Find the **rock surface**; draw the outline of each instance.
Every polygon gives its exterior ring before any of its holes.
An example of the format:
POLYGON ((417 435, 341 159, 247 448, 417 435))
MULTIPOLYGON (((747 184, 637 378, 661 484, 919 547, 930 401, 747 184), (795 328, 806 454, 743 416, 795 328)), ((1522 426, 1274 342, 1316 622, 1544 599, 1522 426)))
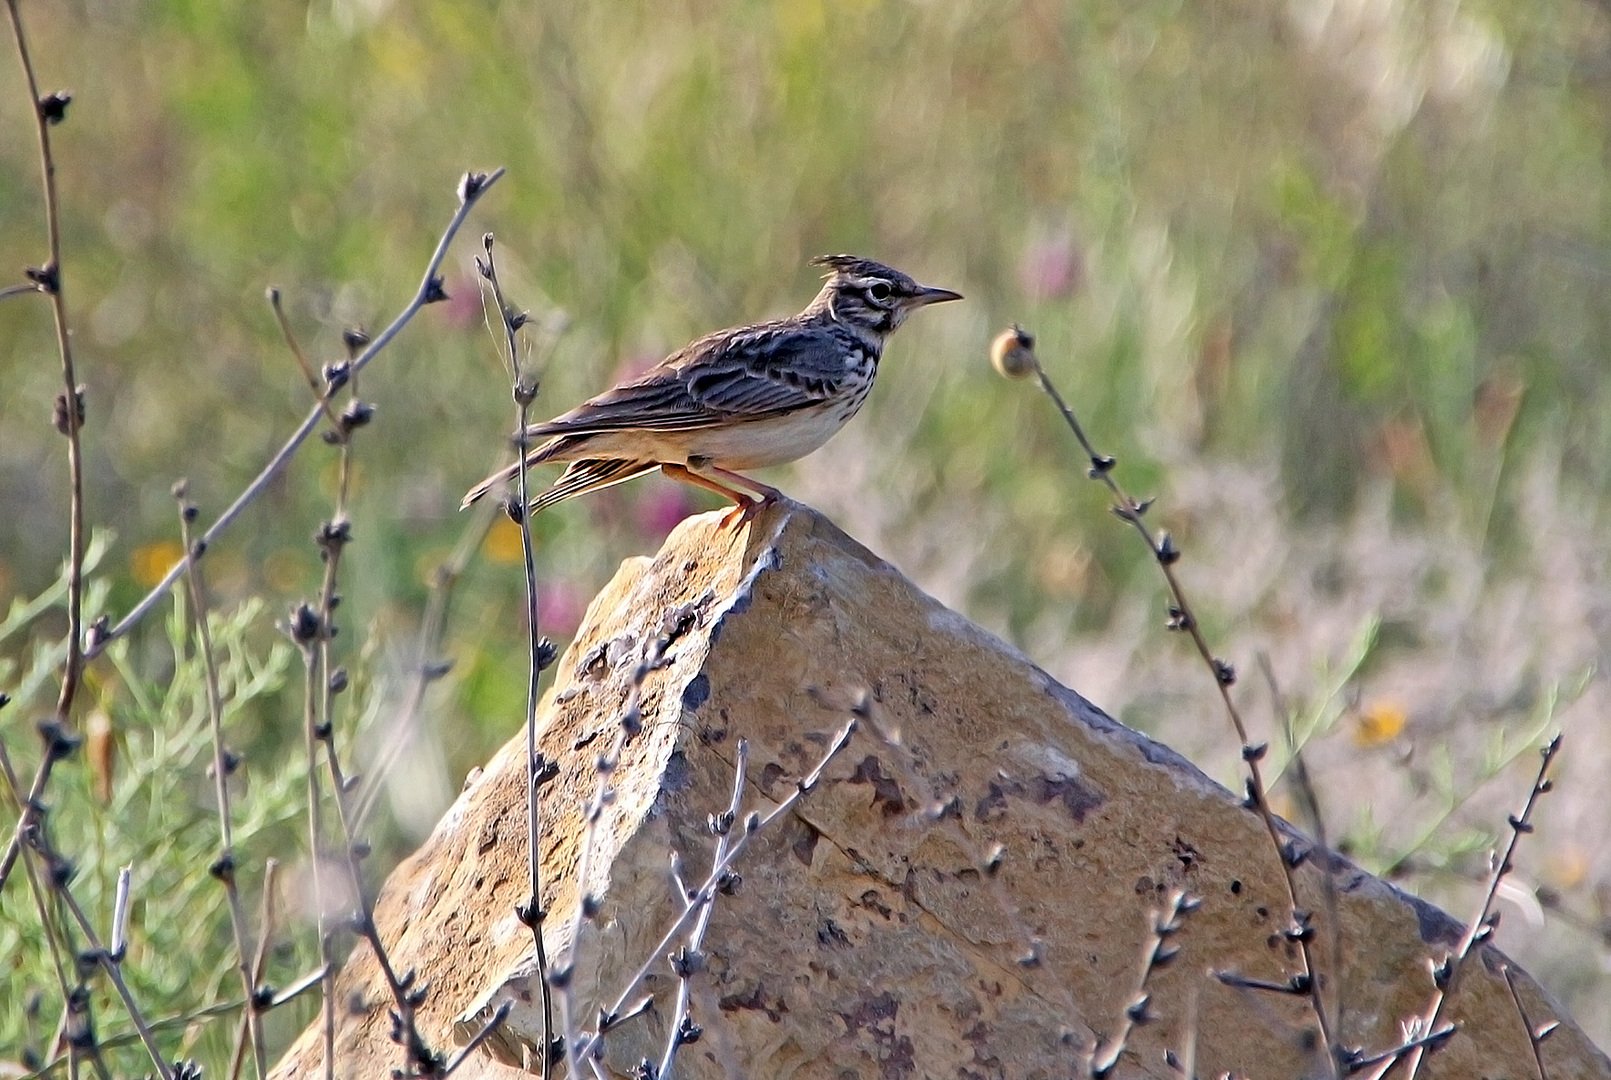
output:
MULTIPOLYGON (((706 966, 692 981, 692 1016, 705 1032, 675 1058, 679 1077, 853 1078, 1078 1076, 1091 1043, 1116 1031, 1136 986, 1153 914, 1177 888, 1202 899, 1175 942, 1181 954, 1150 981, 1154 1022, 1133 1032, 1115 1076, 1173 1077, 1163 1053, 1195 1046, 1198 1075, 1285 1078, 1324 1075, 1303 1034, 1312 1025, 1305 999, 1226 987, 1213 971, 1283 982, 1299 969, 1283 937, 1285 886, 1260 819, 1175 753, 1118 724, 1004 644, 939 605, 809 509, 785 502, 736 525, 709 514, 683 523, 655 558, 630 560, 596 599, 540 713, 540 748, 560 769, 543 791, 542 871, 550 958, 569 949, 597 757, 615 742, 635 690, 643 729, 627 743, 591 844, 587 885, 601 906, 583 932, 572 988, 583 1027, 646 961, 654 1007, 609 1033, 603 1071, 623 1077, 643 1058, 659 1059, 678 982, 656 944, 683 908, 669 876, 673 851, 691 885, 708 873, 715 845, 706 820, 730 801, 737 741, 750 744, 743 809, 765 811, 792 793, 866 694, 868 717, 814 791, 755 838, 737 862, 742 887, 718 899, 704 944, 706 966)), ((455 1076, 520 1076, 543 1031, 530 934, 513 914, 527 890, 523 733, 477 772, 424 846, 390 876, 376 918, 396 962, 430 983, 420 1028, 438 1048, 463 1043, 501 1001, 514 1003, 508 1021, 455 1076)), ((1317 852, 1298 869, 1302 903, 1315 910, 1325 993, 1347 1044, 1384 1050, 1429 999, 1428 961, 1458 941, 1458 923, 1335 857, 1317 852)), ((1474 955, 1447 1014, 1462 1030, 1420 1070, 1421 1078, 1532 1077, 1538 1073, 1496 949, 1474 955)), ((385 1016, 390 1002, 372 957, 359 947, 337 981, 341 1001, 355 995, 368 1006, 339 1017, 339 1075, 385 1076, 401 1062, 385 1016)), ((1542 1047, 1549 1080, 1611 1076, 1611 1064, 1527 976, 1511 968, 1530 1022, 1563 1021, 1542 1047)), ((278 1064, 277 1077, 316 1075, 323 1047, 316 1022, 278 1064)), ((1205 692, 1203 723, 1226 723, 1205 692)))

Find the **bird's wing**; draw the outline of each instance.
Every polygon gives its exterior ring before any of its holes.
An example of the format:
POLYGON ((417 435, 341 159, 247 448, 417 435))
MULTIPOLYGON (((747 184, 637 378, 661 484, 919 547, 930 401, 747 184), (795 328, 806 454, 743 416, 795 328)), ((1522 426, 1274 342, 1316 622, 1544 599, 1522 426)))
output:
POLYGON ((783 321, 715 334, 691 344, 641 377, 596 396, 562 416, 527 429, 530 437, 590 434, 631 429, 654 431, 687 431, 737 419, 763 419, 815 405, 832 396, 847 375, 844 347, 827 330, 783 321))

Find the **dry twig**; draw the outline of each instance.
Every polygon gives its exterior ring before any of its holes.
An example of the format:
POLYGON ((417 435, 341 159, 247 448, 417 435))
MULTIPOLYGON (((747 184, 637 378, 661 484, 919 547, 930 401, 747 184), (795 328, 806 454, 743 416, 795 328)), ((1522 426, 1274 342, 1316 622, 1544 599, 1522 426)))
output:
MULTIPOLYGON (((668 958, 678 979, 678 991, 668 1026, 667 1038, 656 1073, 657 1080, 668 1080, 673 1074, 674 1057, 680 1047, 697 1041, 702 1033, 701 1027, 693 1021, 689 1013, 692 977, 705 968, 703 942, 715 904, 704 904, 696 918, 686 943, 668 958)), ((727 810, 710 816, 708 827, 717 840, 714 861, 720 863, 726 856, 733 827, 738 820, 747 772, 748 756, 748 741, 740 737, 736 747, 732 795, 727 810)), ((684 887, 681 900, 690 905, 693 900, 684 887)))
MULTIPOLYGON (((200 564, 192 562, 187 573, 188 607, 204 669, 207 707, 213 750, 212 766, 215 800, 220 832, 220 852, 208 872, 225 887, 244 1001, 251 1001, 254 991, 245 910, 237 883, 229 779, 239 765, 239 758, 225 746, 222 725, 222 696, 208 617, 207 597, 200 564)), ((260 1015, 248 1007, 244 1013, 258 1078, 267 1076, 267 1055, 260 1015)), ((183 480, 173 488, 179 507, 181 538, 186 549, 191 545, 191 524, 197 516, 197 508, 188 498, 183 480)))
POLYGON ((553 1004, 543 927, 546 912, 541 900, 539 789, 556 771, 536 750, 536 718, 541 672, 557 658, 553 644, 540 636, 538 609, 538 586, 528 510, 527 432, 530 409, 540 390, 540 378, 523 366, 517 336, 528 320, 526 313, 515 311, 506 301, 497 274, 492 233, 483 236, 484 260, 477 258, 477 269, 487 284, 497 307, 512 378, 512 395, 516 404, 518 471, 518 502, 505 507, 521 534, 525 590, 528 651, 528 671, 525 708, 527 829, 529 885, 528 899, 517 906, 516 915, 531 932, 538 969, 543 1019, 541 1074, 544 1080, 549 1079, 554 1059, 553 1004))
MULTIPOLYGON (((438 271, 454 237, 479 199, 505 174, 501 167, 489 173, 471 172, 462 177, 458 188, 459 204, 428 261, 417 292, 387 327, 374 337, 349 363, 331 366, 324 371, 325 384, 319 399, 301 423, 250 484, 202 534, 200 549, 204 554, 249 505, 258 498, 325 417, 327 403, 339 393, 342 387, 380 354, 424 306, 446 298, 438 271)), ((119 622, 108 627, 93 627, 84 651, 88 659, 98 655, 145 617, 184 572, 189 562, 198 557, 193 550, 174 566, 119 622)))
MULTIPOLYGON (((41 94, 17 0, 6 1, 19 63, 26 83, 37 139, 47 236, 47 261, 41 266, 27 268, 26 275, 33 287, 49 296, 61 365, 63 392, 55 399, 55 426, 68 439, 69 525, 66 609, 67 613, 66 652, 53 722, 55 733, 45 735, 47 750, 58 747, 70 753, 77 741, 70 741, 72 711, 81 681, 84 658, 82 631, 85 548, 84 469, 81 433, 85 420, 85 391, 77 379, 63 282, 60 213, 50 128, 64 120, 72 95, 63 91, 41 94)), ((41 758, 0 864, 0 892, 9 877, 25 833, 36 824, 51 771, 64 754, 46 752, 41 758)))
POLYGON ((643 1011, 649 1002, 642 1001, 628 1009, 627 1001, 638 991, 651 968, 705 907, 713 903, 716 895, 737 889, 738 881, 731 869, 755 835, 789 812, 819 784, 827 767, 848 745, 862 718, 854 714, 831 740, 823 756, 808 774, 797 782, 793 791, 764 815, 752 811, 741 820, 740 833, 727 849, 723 857, 715 861, 703 882, 688 896, 682 911, 648 954, 645 960, 629 979, 610 1006, 601 1010, 599 1029, 587 1035, 572 1055, 567 1047, 569 1060, 585 1060, 595 1063, 607 1032, 631 1016, 643 1011))
POLYGON ((1148 987, 1152 975, 1173 961, 1180 949, 1170 943, 1183 927, 1185 917, 1201 907, 1201 901, 1180 890, 1171 894, 1164 910, 1153 914, 1151 939, 1145 953, 1134 993, 1125 1008, 1119 1029, 1105 1047, 1100 1044, 1092 1049, 1088 1070, 1089 1080, 1105 1080, 1112 1075, 1135 1028, 1151 1022, 1155 1017, 1151 1010, 1151 997, 1148 987))
POLYGON ((1384 1080, 1399 1062, 1407 1060, 1406 1078, 1414 1080, 1427 1055, 1457 1030, 1453 1023, 1440 1026, 1449 1001, 1457 988, 1466 963, 1475 948, 1490 939, 1498 923, 1498 916, 1493 907, 1500 886, 1513 869, 1513 859, 1522 837, 1533 832, 1532 816, 1540 797, 1552 789, 1549 771, 1561 745, 1561 735, 1557 734, 1541 749, 1540 766, 1521 812, 1507 817, 1510 834, 1503 853, 1493 856, 1489 878, 1478 913, 1469 925, 1454 951, 1432 967, 1433 995, 1425 1012, 1405 1025, 1407 1036, 1404 1044, 1378 1056, 1384 1061, 1381 1070, 1372 1074, 1373 1080, 1384 1080))
POLYGON ((1261 764, 1269 746, 1253 742, 1230 690, 1237 677, 1232 665, 1214 655, 1191 608, 1175 568, 1182 553, 1168 532, 1155 533, 1144 518, 1153 500, 1136 500, 1126 493, 1113 475, 1117 459, 1097 451, 1071 408, 1052 383, 1034 350, 1034 338, 1016 325, 997 337, 991 357, 998 371, 1009 378, 1035 377, 1041 390, 1052 400, 1089 461, 1088 477, 1105 485, 1113 499, 1112 512, 1136 531, 1151 552, 1164 577, 1171 597, 1168 628, 1187 634, 1214 679, 1225 711, 1234 729, 1248 773, 1245 805, 1257 813, 1278 857, 1287 896, 1288 924, 1281 933, 1298 948, 1299 973, 1280 983, 1247 979, 1231 973, 1220 973, 1220 979, 1230 985, 1300 996, 1309 1003, 1326 1056, 1328 1076, 1338 1077, 1340 1048, 1325 1004, 1313 946, 1315 932, 1311 913, 1300 905, 1295 870, 1309 856, 1309 850, 1283 839, 1282 830, 1270 806, 1261 764))

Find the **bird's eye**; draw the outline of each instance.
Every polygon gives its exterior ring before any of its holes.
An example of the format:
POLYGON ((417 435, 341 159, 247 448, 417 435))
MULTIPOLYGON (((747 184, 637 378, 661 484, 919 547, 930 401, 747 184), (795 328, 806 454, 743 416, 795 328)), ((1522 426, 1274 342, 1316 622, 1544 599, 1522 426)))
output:
POLYGON ((891 286, 886 283, 878 282, 868 286, 867 293, 869 298, 876 302, 881 302, 886 301, 890 298, 892 291, 891 286))

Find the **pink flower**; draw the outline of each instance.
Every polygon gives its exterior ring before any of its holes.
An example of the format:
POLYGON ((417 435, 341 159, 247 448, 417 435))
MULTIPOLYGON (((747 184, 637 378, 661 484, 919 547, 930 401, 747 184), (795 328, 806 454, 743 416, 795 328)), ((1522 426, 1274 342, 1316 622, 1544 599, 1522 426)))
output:
POLYGON ((437 316, 454 329, 479 328, 483 320, 482 299, 477 281, 472 278, 457 275, 444 282, 444 290, 449 296, 445 302, 435 305, 437 316))
POLYGON ((645 485, 645 491, 634 501, 633 518, 638 529, 646 538, 658 543, 679 523, 696 509, 693 491, 684 484, 652 481, 645 485))
POLYGON ((1061 299, 1073 296, 1082 288, 1085 275, 1085 265, 1082 251, 1069 230, 1062 230, 1057 233, 1030 244, 1020 261, 1019 276, 1022 289, 1035 300, 1061 299))
POLYGON ((584 596, 573 584, 565 581, 539 581, 538 610, 539 630, 543 635, 561 641, 574 635, 585 613, 586 603, 584 596))
POLYGON ((622 382, 638 377, 660 362, 662 356, 650 353, 641 353, 636 355, 624 358, 619 362, 610 380, 611 385, 617 385, 622 382))

